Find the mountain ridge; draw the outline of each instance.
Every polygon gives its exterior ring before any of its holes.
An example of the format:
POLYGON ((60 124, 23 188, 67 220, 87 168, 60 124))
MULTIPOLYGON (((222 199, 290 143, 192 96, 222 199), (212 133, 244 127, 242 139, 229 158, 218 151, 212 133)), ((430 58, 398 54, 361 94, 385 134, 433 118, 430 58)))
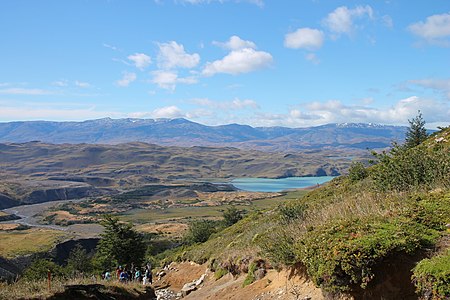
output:
POLYGON ((341 123, 327 124, 313 127, 293 128, 277 126, 273 127, 253 127, 248 125, 234 124, 211 126, 201 124, 183 118, 165 119, 143 119, 131 118, 119 119, 103 118, 78 122, 72 121, 61 122, 51 121, 20 121, 0 123, 0 142, 23 142, 38 141, 57 144, 69 143, 116 144, 131 142, 145 142, 168 146, 230 146, 243 149, 255 149, 267 151, 288 151, 304 149, 333 148, 356 148, 360 149, 389 147, 392 141, 402 141, 407 127, 366 123, 341 123))

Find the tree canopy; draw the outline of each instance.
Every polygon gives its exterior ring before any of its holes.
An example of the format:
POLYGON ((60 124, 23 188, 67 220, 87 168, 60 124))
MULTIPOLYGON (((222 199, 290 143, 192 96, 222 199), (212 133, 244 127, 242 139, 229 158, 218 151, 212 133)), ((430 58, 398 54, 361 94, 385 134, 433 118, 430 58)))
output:
POLYGON ((107 214, 104 218, 101 224, 105 227, 105 231, 101 234, 101 238, 97 246, 96 261, 99 267, 106 269, 110 269, 118 265, 129 265, 133 264, 138 266, 143 264, 146 251, 146 246, 143 239, 143 236, 134 230, 132 223, 127 223, 119 222, 118 218, 107 214))
POLYGON ((408 121, 410 125, 406 132, 405 147, 407 148, 411 148, 416 146, 420 144, 427 139, 428 135, 425 126, 424 128, 425 122, 423 119, 422 114, 419 110, 418 115, 412 119, 408 121))

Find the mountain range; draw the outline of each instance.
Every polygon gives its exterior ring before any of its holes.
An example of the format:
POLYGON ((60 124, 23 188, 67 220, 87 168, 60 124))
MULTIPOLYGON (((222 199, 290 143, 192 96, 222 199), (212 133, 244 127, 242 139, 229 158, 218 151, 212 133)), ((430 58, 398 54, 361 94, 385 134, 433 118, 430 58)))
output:
POLYGON ((181 118, 171 119, 136 119, 132 118, 120 119, 105 118, 79 122, 25 121, 0 123, 0 142, 12 142, 19 143, 33 141, 58 144, 66 143, 113 144, 132 142, 143 142, 169 146, 230 146, 243 149, 254 149, 268 151, 292 151, 304 149, 331 149, 335 148, 378 149, 388 147, 392 141, 403 141, 407 127, 360 123, 329 124, 320 126, 301 128, 275 127, 252 127, 248 125, 231 124, 216 126, 207 126, 181 118))

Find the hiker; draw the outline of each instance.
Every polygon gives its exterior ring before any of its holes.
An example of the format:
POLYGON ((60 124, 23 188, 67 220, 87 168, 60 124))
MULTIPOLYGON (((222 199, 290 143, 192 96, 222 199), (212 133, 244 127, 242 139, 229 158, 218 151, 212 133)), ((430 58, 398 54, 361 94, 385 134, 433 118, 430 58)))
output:
POLYGON ((122 266, 118 266, 116 269, 116 277, 119 281, 120 280, 120 276, 122 272, 123 271, 122 266))
POLYGON ((107 270, 104 274, 104 280, 109 281, 111 278, 111 273, 108 271, 107 270))
POLYGON ((134 280, 138 282, 142 281, 141 280, 141 272, 139 268, 136 268, 136 270, 134 276, 134 280))
POLYGON ((129 279, 128 273, 125 269, 120 273, 119 280, 121 282, 126 283, 129 279))
POLYGON ((152 284, 152 278, 151 265, 149 264, 148 263, 145 269, 145 272, 143 280, 143 284, 145 285, 149 283, 152 284))

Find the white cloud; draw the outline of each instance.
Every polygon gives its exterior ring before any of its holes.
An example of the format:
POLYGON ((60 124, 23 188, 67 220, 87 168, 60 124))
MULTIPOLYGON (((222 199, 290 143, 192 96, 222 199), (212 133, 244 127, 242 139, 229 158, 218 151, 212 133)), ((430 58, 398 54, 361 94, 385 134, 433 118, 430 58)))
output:
POLYGON ((61 79, 63 80, 60 80, 52 82, 52 85, 60 87, 65 87, 69 85, 69 81, 65 79, 61 79))
POLYGON ((433 44, 438 44, 448 46, 450 43, 449 39, 450 35, 450 13, 445 13, 438 15, 434 15, 427 17, 426 21, 424 22, 421 21, 410 25, 408 28, 412 33, 433 44))
POLYGON ((388 27, 389 28, 393 28, 394 25, 392 17, 391 17, 388 15, 384 15, 381 19, 382 22, 384 26, 388 27))
POLYGON ((432 89, 445 94, 445 95, 450 101, 450 79, 422 79, 418 80, 410 80, 409 83, 420 86, 426 88, 432 89))
POLYGON ((177 83, 189 84, 193 84, 197 83, 197 78, 192 76, 189 77, 179 78, 177 72, 171 71, 162 70, 158 70, 152 72, 153 77, 151 81, 152 83, 156 84, 161 88, 172 90, 174 90, 176 86, 177 83))
POLYGON ((124 117, 120 113, 107 111, 96 111, 94 106, 86 108, 78 108, 70 107, 66 108, 48 107, 44 107, 44 105, 36 104, 33 106, 25 106, 23 105, 19 107, 3 107, 0 111, 0 120, 5 121, 32 120, 52 120, 57 121, 82 120, 100 118, 109 116, 110 117, 124 117))
POLYGON ((185 117, 185 114, 176 106, 166 106, 168 107, 163 107, 155 109, 151 114, 153 118, 176 118, 185 117))
POLYGON ((309 53, 305 55, 305 59, 313 63, 314 64, 319 64, 320 62, 320 60, 315 53, 309 53))
POLYGON ((125 87, 129 86, 130 83, 136 80, 137 76, 135 73, 129 72, 123 72, 123 77, 119 80, 116 81, 116 83, 118 86, 125 87))
POLYGON ((114 51, 119 51, 119 49, 115 46, 105 43, 101 44, 104 46, 102 47, 108 48, 114 51))
POLYGON ((75 80, 75 85, 78 87, 83 88, 87 88, 91 87, 91 84, 86 82, 82 82, 77 80, 76 82, 75 80))
POLYGON ((268 66, 272 63, 273 59, 272 55, 266 52, 262 51, 257 51, 251 48, 243 48, 245 49, 235 50, 232 51, 222 59, 207 63, 202 72, 202 74, 206 76, 210 76, 214 75, 218 73, 223 73, 235 75, 244 73, 248 73, 254 71, 264 68, 268 66))
POLYGON ((48 95, 55 94, 55 92, 53 91, 43 89, 39 89, 19 88, 8 88, 6 89, 0 89, 0 94, 17 95, 48 95))
POLYGON ((198 53, 190 54, 186 53, 183 45, 179 44, 174 41, 167 43, 158 43, 159 49, 159 53, 157 57, 158 67, 164 69, 171 69, 179 67, 184 68, 192 68, 198 65, 200 61, 200 57, 198 53))
POLYGON ((135 66, 139 69, 142 70, 149 66, 151 63, 151 57, 143 53, 136 53, 132 55, 129 55, 127 58, 132 61, 135 66))
POLYGON ((284 43, 285 47, 295 49, 299 49, 301 48, 309 50, 316 50, 321 48, 324 40, 324 36, 323 32, 317 29, 307 28, 300 28, 295 31, 291 33, 285 35, 284 43))
POLYGON ((229 37, 231 38, 226 42, 221 42, 213 41, 213 44, 222 48, 230 50, 239 50, 245 48, 249 48, 256 49, 256 47, 255 43, 251 41, 243 40, 239 37, 234 35, 234 36, 229 37))
POLYGON ((350 35, 354 32, 355 28, 354 21, 355 18, 361 18, 367 15, 371 19, 373 19, 373 9, 368 5, 364 6, 358 6, 354 9, 350 9, 346 6, 342 6, 337 8, 326 17, 323 21, 324 26, 328 28, 331 32, 337 35, 344 34, 350 35))
POLYGON ((240 100, 238 97, 230 101, 214 101, 207 98, 197 98, 190 101, 194 104, 202 106, 221 111, 237 110, 250 109, 258 109, 260 108, 256 101, 249 99, 240 100))

